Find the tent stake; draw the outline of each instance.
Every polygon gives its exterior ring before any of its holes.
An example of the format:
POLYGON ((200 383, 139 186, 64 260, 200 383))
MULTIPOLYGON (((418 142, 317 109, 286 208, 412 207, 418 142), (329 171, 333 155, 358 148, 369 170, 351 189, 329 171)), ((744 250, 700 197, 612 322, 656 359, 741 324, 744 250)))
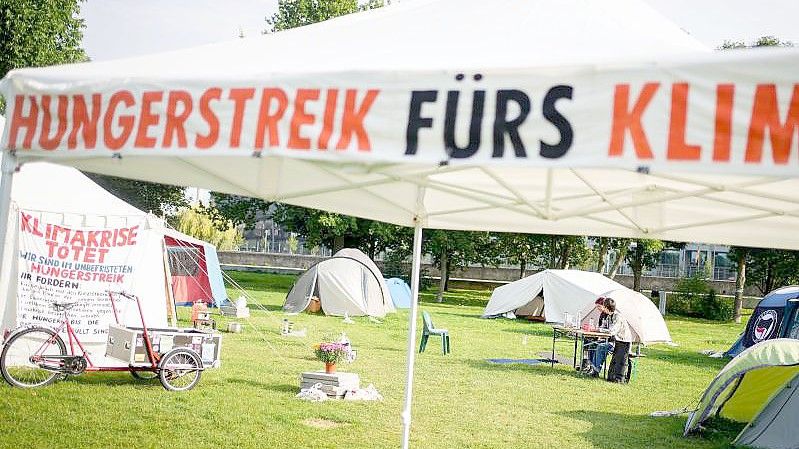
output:
POLYGON ((414 231, 413 252, 411 282, 412 298, 409 320, 409 327, 407 353, 407 372, 405 390, 404 408, 402 412, 403 432, 402 448, 407 449, 409 445, 411 419, 412 397, 415 354, 415 339, 416 335, 418 310, 420 277, 421 249, 423 228, 422 229, 421 221, 417 219, 415 224, 414 231))
MULTIPOLYGON (((0 180, 0 254, 5 254, 6 244, 6 237, 10 213, 11 194, 13 179, 17 165, 17 159, 14 153, 10 151, 2 151, 2 163, 0 163, 0 169, 2 173, 0 180)), ((0 271, 9 269, 3 265, 2 258, 0 258, 0 271)), ((16 263, 16 257, 10 259, 12 263, 16 263)))

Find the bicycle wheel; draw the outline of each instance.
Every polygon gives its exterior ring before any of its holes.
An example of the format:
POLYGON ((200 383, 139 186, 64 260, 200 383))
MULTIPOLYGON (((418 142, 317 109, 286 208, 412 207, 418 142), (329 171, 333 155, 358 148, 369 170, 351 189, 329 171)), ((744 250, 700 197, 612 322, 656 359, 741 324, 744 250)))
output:
POLYGON ((159 378, 164 388, 170 391, 187 391, 194 387, 199 381, 202 372, 203 366, 201 359, 194 351, 182 348, 178 348, 172 350, 163 357, 159 365, 159 378))
POLYGON ((33 358, 37 356, 65 356, 67 352, 64 342, 53 330, 41 327, 36 327, 16 333, 4 345, 0 359, 0 371, 4 379, 13 386, 24 388, 40 387, 52 383, 59 375, 59 371, 43 368, 42 362, 34 362, 33 358))

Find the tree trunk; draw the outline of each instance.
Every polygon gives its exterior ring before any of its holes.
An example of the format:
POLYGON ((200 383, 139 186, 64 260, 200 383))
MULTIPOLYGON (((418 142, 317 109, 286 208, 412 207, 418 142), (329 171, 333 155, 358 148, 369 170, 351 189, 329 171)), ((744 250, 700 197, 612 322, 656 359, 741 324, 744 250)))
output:
POLYGON ((340 250, 345 248, 345 240, 344 236, 339 235, 334 237, 333 244, 332 252, 334 254, 340 250))
POLYGON ((607 251, 609 243, 608 238, 602 237, 600 239, 600 243, 598 249, 598 259, 596 268, 596 272, 602 273, 605 263, 607 251))
POLYGON ((561 257, 561 261, 560 265, 562 269, 569 269, 570 265, 570 255, 571 245, 566 243, 562 251, 561 257))
POLYGON ((520 262, 520 275, 519 279, 524 279, 522 278, 526 277, 526 269, 527 267, 526 260, 522 259, 520 262))
POLYGON ((643 261, 644 251, 643 246, 639 243, 636 247, 634 255, 635 255, 633 265, 632 267, 634 276, 634 281, 633 290, 640 293, 642 271, 643 269, 643 261))
POLYGON ((438 293, 437 292, 436 302, 440 303, 443 302, 443 294, 446 288, 447 275, 448 269, 448 254, 445 248, 441 253, 440 266, 440 279, 438 293))
POLYGON ((550 236, 549 263, 548 267, 551 268, 557 268, 556 263, 556 258, 557 244, 555 236, 550 236))
POLYGON ((736 285, 734 307, 734 318, 736 323, 741 323, 742 319, 742 313, 743 297, 745 285, 746 263, 746 259, 748 254, 748 250, 742 248, 738 248, 739 252, 739 259, 737 262, 737 266, 736 285))
POLYGON ((619 251, 613 265, 610 270, 608 276, 610 279, 614 279, 620 266, 622 262, 626 256, 628 249, 627 247, 622 247, 619 251))

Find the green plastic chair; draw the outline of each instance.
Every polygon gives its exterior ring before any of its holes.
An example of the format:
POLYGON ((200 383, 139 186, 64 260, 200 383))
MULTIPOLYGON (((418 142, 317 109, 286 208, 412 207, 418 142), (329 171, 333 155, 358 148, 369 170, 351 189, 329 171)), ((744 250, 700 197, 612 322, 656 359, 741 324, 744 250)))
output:
POLYGON ((420 344, 419 353, 424 352, 429 338, 431 335, 442 336, 442 347, 444 356, 450 352, 450 341, 448 331, 447 329, 438 329, 434 327, 432 320, 428 312, 424 311, 422 312, 423 322, 423 330, 420 344))

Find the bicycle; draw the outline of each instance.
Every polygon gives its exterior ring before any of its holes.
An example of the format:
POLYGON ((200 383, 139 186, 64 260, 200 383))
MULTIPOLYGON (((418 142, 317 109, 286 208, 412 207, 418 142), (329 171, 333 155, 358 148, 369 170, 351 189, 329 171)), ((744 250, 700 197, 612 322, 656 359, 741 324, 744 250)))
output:
POLYGON ((76 376, 88 372, 102 372, 129 371, 136 379, 150 379, 158 377, 163 387, 169 391, 186 391, 191 389, 198 383, 205 366, 196 351, 188 348, 176 348, 162 355, 153 350, 150 333, 145 323, 139 297, 122 292, 108 292, 116 322, 120 324, 114 301, 114 293, 136 302, 141 320, 143 337, 146 348, 147 361, 127 366, 95 366, 71 324, 68 311, 78 302, 56 302, 51 305, 58 311, 64 313, 64 317, 56 329, 39 326, 18 329, 7 335, 0 354, 0 374, 12 386, 23 388, 43 387, 50 384, 60 377, 76 376), (66 333, 69 345, 69 352, 61 334, 66 333))

